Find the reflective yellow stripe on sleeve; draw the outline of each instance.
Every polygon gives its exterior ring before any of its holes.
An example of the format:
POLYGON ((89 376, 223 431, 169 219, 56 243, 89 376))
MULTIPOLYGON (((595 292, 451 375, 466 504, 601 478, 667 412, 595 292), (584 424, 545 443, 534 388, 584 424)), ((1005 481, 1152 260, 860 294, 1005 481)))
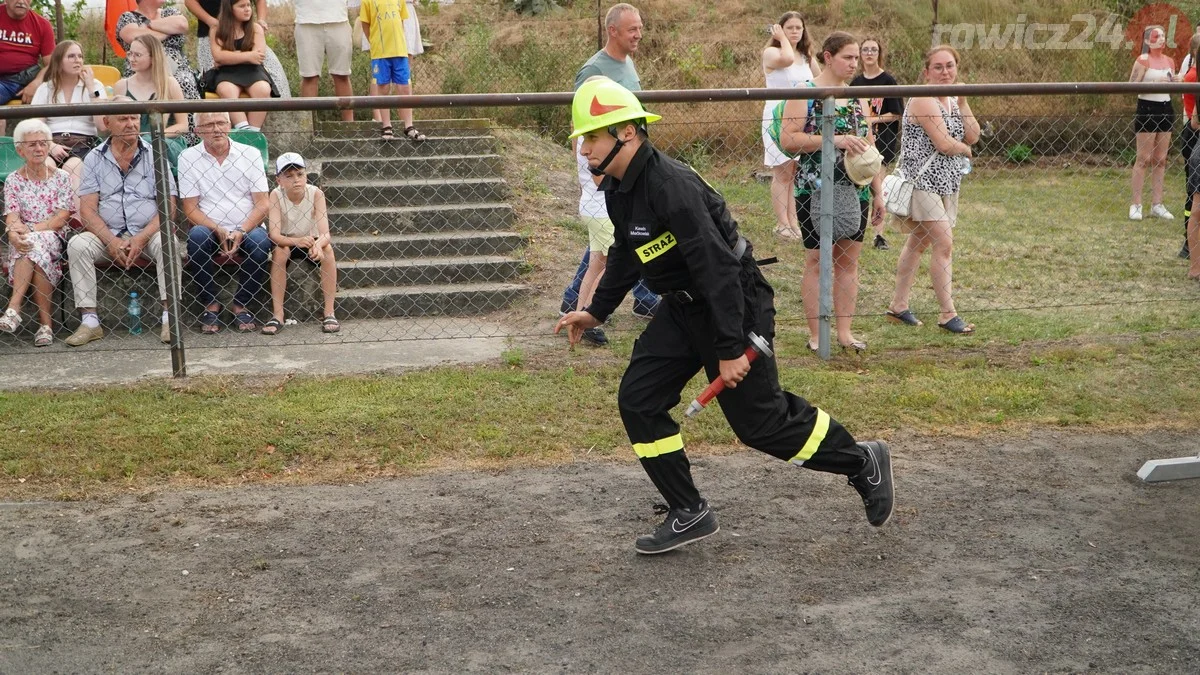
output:
POLYGON ((649 443, 633 443, 633 449, 639 458, 652 458, 673 452, 682 450, 684 446, 681 435, 677 434, 649 443))
POLYGON ((789 461, 798 463, 802 463, 813 456, 828 433, 830 418, 826 412, 818 408, 817 411, 817 417, 814 428, 807 441, 799 452, 789 461))
POLYGON ((665 232, 654 240, 636 249, 637 254, 643 264, 647 263, 674 247, 677 242, 671 232, 665 232))

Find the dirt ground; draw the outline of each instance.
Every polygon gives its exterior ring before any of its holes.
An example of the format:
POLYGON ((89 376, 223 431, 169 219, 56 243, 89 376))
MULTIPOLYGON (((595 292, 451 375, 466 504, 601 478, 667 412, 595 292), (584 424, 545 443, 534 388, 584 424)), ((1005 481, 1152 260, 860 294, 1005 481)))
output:
POLYGON ((144 672, 836 672, 1005 673, 1052 672, 1195 673, 1200 665, 1200 481, 1146 486, 1134 474, 1144 459, 1196 453, 1200 435, 1154 432, 1116 437, 1047 429, 1028 436, 976 440, 896 437, 898 515, 880 531, 867 526, 856 493, 836 478, 799 469, 749 451, 694 459, 696 479, 718 512, 723 530, 710 539, 660 557, 637 557, 631 541, 656 523, 651 508, 656 494, 635 462, 592 462, 498 473, 444 472, 353 485, 160 492, 102 502, 0 505, 0 671, 7 673, 144 672))

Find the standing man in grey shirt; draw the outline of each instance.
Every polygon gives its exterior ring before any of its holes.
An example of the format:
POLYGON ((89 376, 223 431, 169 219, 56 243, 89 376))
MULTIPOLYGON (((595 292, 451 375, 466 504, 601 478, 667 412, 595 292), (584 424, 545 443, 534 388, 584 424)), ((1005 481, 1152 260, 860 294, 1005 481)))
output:
MULTIPOLYGON (((587 162, 576 152, 577 169, 581 191, 578 215, 588 228, 589 242, 572 282, 565 290, 560 308, 560 315, 587 306, 603 272, 606 263, 608 248, 613 242, 612 223, 608 216, 604 196, 596 190, 597 180, 589 170, 587 162)), ((573 85, 576 90, 591 77, 604 76, 620 84, 630 91, 640 91, 640 80, 632 58, 642 37, 643 24, 638 10, 630 4, 620 2, 609 9, 605 20, 607 39, 604 48, 595 53, 578 71, 573 85)), ((647 319, 652 317, 659 301, 658 297, 640 281, 633 289, 635 316, 647 319)), ((596 346, 607 345, 607 339, 600 326, 584 331, 583 341, 596 346)))

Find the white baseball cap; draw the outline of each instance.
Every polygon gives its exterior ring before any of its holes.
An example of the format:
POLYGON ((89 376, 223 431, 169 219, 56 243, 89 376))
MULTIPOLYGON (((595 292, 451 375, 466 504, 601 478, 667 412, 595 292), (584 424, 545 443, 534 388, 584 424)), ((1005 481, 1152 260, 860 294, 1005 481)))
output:
POLYGON ((293 152, 287 152, 277 157, 276 164, 277 170, 276 175, 283 173, 288 167, 295 166, 305 169, 306 165, 304 158, 299 153, 293 152))

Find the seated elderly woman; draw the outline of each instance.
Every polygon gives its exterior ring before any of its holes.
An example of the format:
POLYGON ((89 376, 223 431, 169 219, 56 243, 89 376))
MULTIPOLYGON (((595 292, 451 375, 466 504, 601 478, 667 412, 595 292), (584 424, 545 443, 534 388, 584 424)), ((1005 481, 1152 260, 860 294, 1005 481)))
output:
POLYGON ((18 154, 25 160, 25 165, 10 174, 4 184, 4 198, 9 249, 8 262, 8 280, 12 287, 11 299, 0 320, 0 331, 14 333, 22 322, 20 311, 29 287, 33 286, 40 324, 34 339, 34 346, 48 346, 54 341, 51 321, 52 293, 62 277, 60 262, 63 250, 61 231, 67 221, 73 194, 67 173, 47 163, 51 145, 51 131, 41 119, 27 119, 16 126, 13 136, 18 154))

